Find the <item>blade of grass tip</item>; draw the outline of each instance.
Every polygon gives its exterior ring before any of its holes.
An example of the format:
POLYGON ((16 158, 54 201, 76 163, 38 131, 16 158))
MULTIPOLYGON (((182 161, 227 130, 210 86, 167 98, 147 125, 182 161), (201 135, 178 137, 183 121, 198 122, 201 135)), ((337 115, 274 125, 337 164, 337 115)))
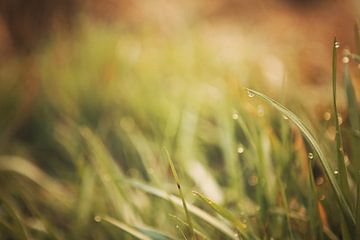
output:
POLYGON ((179 194, 182 201, 183 206, 185 213, 188 225, 189 225, 190 235, 191 239, 195 239, 194 231, 190 214, 189 214, 185 199, 183 194, 179 178, 177 173, 173 162, 171 158, 169 153, 165 147, 164 149, 169 162, 171 169, 172 173, 175 179, 179 194))
MULTIPOLYGON (((220 221, 216 218, 210 215, 201 209, 189 203, 187 204, 189 212, 203 220, 209 224, 223 233, 231 239, 238 240, 236 236, 236 232, 232 230, 229 226, 220 221)), ((133 187, 147 193, 163 199, 179 206, 182 206, 182 200, 178 197, 168 193, 162 190, 148 185, 132 179, 128 179, 123 181, 129 184, 133 187)))
MULTIPOLYGON (((199 230, 194 227, 194 231, 196 235, 197 234, 200 238, 201 239, 205 239, 203 240, 211 239, 208 237, 203 233, 199 230)), ((173 218, 179 223, 187 227, 188 227, 188 224, 183 220, 175 215, 169 214, 169 216, 173 218)))
POLYGON ((198 192, 194 191, 193 190, 193 194, 198 197, 198 198, 209 206, 219 214, 226 219, 232 223, 240 233, 242 235, 245 237, 248 237, 247 226, 246 224, 236 217, 230 212, 217 204, 215 202, 208 198, 204 195, 198 192))
POLYGON ((138 239, 143 240, 152 240, 152 239, 134 228, 124 223, 119 221, 116 219, 106 215, 104 216, 97 216, 95 217, 95 221, 98 222, 104 221, 119 228, 133 236, 138 239))
POLYGON ((271 105, 295 124, 300 130, 307 141, 312 147, 318 156, 323 167, 326 175, 329 180, 330 184, 334 191, 337 197, 340 206, 345 215, 350 221, 351 224, 355 225, 355 218, 353 214, 352 210, 345 197, 334 175, 334 173, 325 155, 321 149, 319 144, 316 139, 310 131, 305 125, 295 114, 285 107, 271 98, 257 91, 246 88, 247 92, 251 94, 258 97, 264 101, 271 105))
POLYGON ((335 37, 334 39, 333 45, 332 68, 332 73, 333 101, 334 115, 336 131, 336 137, 335 135, 336 142, 337 158, 338 174, 336 174, 339 179, 340 186, 344 194, 347 201, 350 202, 350 189, 349 184, 347 178, 347 172, 344 159, 343 145, 342 140, 342 136, 339 122, 339 118, 338 114, 336 97, 337 93, 336 87, 337 69, 337 49, 339 48, 339 44, 336 39, 335 37))

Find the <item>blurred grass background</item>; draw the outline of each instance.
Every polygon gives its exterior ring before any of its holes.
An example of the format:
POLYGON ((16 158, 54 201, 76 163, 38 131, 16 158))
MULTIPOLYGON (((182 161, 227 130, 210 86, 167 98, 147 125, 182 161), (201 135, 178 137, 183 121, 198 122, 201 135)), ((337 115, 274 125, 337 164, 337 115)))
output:
POLYGON ((353 227, 340 217, 343 213, 311 145, 304 141, 302 134, 289 119, 243 89, 249 87, 264 92, 296 113, 310 128, 318 140, 333 169, 337 170, 335 139, 336 131, 332 109, 331 75, 332 41, 335 34, 340 41, 338 106, 344 139, 345 164, 349 171, 350 203, 356 202, 357 176, 351 170, 357 163, 350 116, 342 86, 342 73, 347 66, 353 79, 355 94, 359 94, 359 73, 355 59, 342 66, 342 50, 347 49, 358 54, 354 25, 358 16, 358 3, 350 1, 272 1, 268 2, 224 1, 175 2, 161 1, 136 2, 130 1, 2 1, 0 15, 0 239, 192 239, 189 223, 183 211, 166 154, 167 150, 178 172, 184 197, 188 203, 196 239, 354 239, 353 227))

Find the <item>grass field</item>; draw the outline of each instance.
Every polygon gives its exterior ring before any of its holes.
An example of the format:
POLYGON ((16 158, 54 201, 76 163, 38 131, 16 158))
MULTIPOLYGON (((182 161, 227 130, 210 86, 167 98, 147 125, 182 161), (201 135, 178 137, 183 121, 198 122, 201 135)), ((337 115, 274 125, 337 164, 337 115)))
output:
MULTIPOLYGON (((301 69, 294 69, 281 77, 278 90, 274 91, 257 61, 248 62, 242 58, 223 59, 196 30, 179 30, 164 37, 153 33, 151 29, 132 31, 127 28, 88 24, 71 38, 55 37, 30 57, 12 58, 0 67, 0 239, 278 239, 360 239, 360 211, 358 195, 360 191, 360 124, 358 104, 349 69, 360 59, 356 51, 341 53, 345 48, 336 42, 328 47, 334 58, 329 60, 329 72, 328 91, 322 90, 319 95, 300 91, 290 79, 299 79, 301 69), (316 110, 309 104, 311 97, 317 102, 324 101, 324 109, 316 110)), ((242 57, 251 54, 251 49, 243 48, 242 57)))

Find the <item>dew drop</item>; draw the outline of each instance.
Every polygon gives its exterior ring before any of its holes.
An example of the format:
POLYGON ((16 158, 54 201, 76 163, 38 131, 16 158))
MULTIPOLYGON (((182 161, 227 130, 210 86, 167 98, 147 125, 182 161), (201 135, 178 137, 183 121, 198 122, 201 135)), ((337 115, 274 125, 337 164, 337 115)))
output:
POLYGON ((343 122, 343 120, 341 116, 338 116, 338 122, 340 126, 343 122))
POLYGON ((334 174, 337 175, 339 174, 339 171, 338 170, 334 170, 334 174))
POLYGON ((245 150, 243 146, 241 145, 239 145, 237 149, 237 152, 240 154, 242 154, 244 151, 245 150))
POLYGON ((102 220, 101 216, 98 215, 94 217, 95 222, 101 222, 102 220))
POLYGON ((176 228, 179 229, 179 225, 176 225, 176 228))
POLYGON ((255 94, 250 90, 248 90, 247 93, 248 97, 252 97, 251 98, 255 96, 255 94))
POLYGON ((349 166, 350 164, 350 160, 348 155, 344 155, 344 161, 346 166, 349 166))
POLYGON ((234 112, 232 115, 232 118, 235 120, 237 120, 239 117, 238 113, 234 112))
POLYGON ((350 59, 348 58, 350 57, 344 56, 342 60, 343 63, 349 63, 350 59))
POLYGON ((309 152, 311 153, 308 153, 308 157, 309 159, 313 159, 314 157, 313 153, 309 152))
POLYGON ((335 49, 336 48, 339 48, 340 46, 340 44, 337 40, 334 44, 335 49))
POLYGON ((283 119, 288 120, 288 117, 285 115, 283 115, 283 119))

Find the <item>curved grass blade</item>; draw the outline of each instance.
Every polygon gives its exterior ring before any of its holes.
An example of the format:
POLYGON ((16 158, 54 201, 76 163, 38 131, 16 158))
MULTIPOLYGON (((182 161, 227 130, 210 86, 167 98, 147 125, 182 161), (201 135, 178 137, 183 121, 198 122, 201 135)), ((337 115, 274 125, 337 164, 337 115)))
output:
MULTIPOLYGON (((239 240, 236 236, 236 232, 232 230, 229 226, 220 221, 216 218, 210 215, 201 209, 191 204, 187 203, 188 209, 189 212, 196 216, 205 221, 210 225, 217 229, 223 233, 231 239, 235 240, 239 240)), ((155 196, 161 198, 174 204, 180 206, 182 206, 182 200, 178 197, 174 195, 168 193, 164 191, 159 189, 134 180, 124 180, 132 186, 142 191, 155 196)))
POLYGON ((53 197, 61 203, 64 208, 70 208, 74 201, 73 196, 70 191, 67 190, 64 186, 60 184, 53 178, 47 174, 42 170, 30 161, 21 157, 15 156, 0 156, 0 171, 8 171, 13 172, 31 180, 33 182, 40 186, 50 194, 53 197))
MULTIPOLYGON (((29 233, 25 226, 21 217, 19 211, 15 205, 10 201, 8 201, 4 199, 0 199, 1 201, 2 208, 7 212, 8 212, 15 224, 15 226, 13 226, 9 225, 10 229, 15 233, 17 234, 16 236, 20 239, 26 240, 30 240, 31 238, 29 235, 29 233)), ((0 222, 1 223, 2 223, 2 219, 0 222)), ((13 237, 15 236, 14 234, 13 237)))
POLYGON ((220 206, 210 199, 208 198, 204 195, 198 192, 194 191, 193 190, 193 194, 198 197, 198 198, 209 206, 219 214, 223 217, 228 220, 237 228, 241 235, 248 238, 248 232, 247 225, 239 219, 232 214, 232 213, 220 206))
POLYGON ((293 122, 300 130, 306 139, 315 151, 318 156, 326 174, 327 178, 328 178, 333 189, 337 197, 340 206, 345 215, 349 220, 352 225, 355 225, 355 218, 353 214, 352 210, 345 197, 334 175, 329 163, 319 145, 316 139, 313 135, 305 125, 295 114, 285 107, 271 98, 263 94, 253 90, 247 88, 247 91, 263 100, 271 105, 293 122))
POLYGON ((166 154, 171 168, 171 170, 175 179, 179 194, 182 201, 182 204, 185 212, 188 225, 189 226, 190 234, 191 239, 195 239, 194 231, 190 214, 189 214, 185 199, 183 194, 179 178, 176 171, 174 164, 167 149, 165 149, 166 154))
POLYGON ((104 221, 113 225, 119 228, 140 240, 152 240, 152 238, 132 227, 109 216, 105 216, 101 217, 100 216, 96 216, 95 219, 97 222, 104 221))

